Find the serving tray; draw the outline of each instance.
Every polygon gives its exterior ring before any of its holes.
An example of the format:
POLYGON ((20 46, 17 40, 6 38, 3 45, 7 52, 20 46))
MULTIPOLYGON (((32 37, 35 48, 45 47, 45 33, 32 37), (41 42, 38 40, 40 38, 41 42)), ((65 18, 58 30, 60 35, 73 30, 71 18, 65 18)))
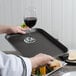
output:
POLYGON ((35 28, 33 29, 32 29, 31 33, 32 37, 33 37, 37 40, 33 43, 27 43, 23 40, 29 35, 29 33, 23 34, 25 35, 21 34, 7 34, 5 37, 8 41, 9 42, 12 44, 15 49, 21 52, 23 56, 30 57, 31 57, 39 53, 43 53, 48 54, 54 57, 60 56, 61 55, 67 52, 68 50, 66 46, 65 46, 60 42, 52 36, 48 34, 45 30, 39 28, 35 28))
MULTIPOLYGON (((23 35, 24 34, 7 34, 5 37, 10 44, 17 50, 20 51, 21 54, 26 57, 31 57, 39 53, 43 53, 48 54, 52 56, 58 58, 56 57, 61 56, 65 54, 68 50, 66 46, 65 46, 60 42, 52 36, 45 31, 45 30, 39 28, 35 28, 31 30, 31 36, 35 38, 37 40, 35 42, 31 43, 27 43, 23 40, 30 35, 29 34, 27 31, 27 33, 23 35)), ((55 70, 50 71, 45 75, 48 76, 51 74, 52 74, 58 70, 66 65, 66 63, 64 62, 60 62, 62 63, 62 67, 59 68, 55 70)))

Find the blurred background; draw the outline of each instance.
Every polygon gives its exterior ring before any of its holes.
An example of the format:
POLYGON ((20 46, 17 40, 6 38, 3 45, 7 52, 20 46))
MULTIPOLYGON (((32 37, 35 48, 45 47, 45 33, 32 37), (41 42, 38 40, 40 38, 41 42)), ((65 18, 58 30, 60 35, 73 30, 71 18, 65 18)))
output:
MULTIPOLYGON (((22 22, 23 24, 23 19, 25 8, 29 6, 34 6, 36 8, 37 16, 37 23, 35 27, 37 28, 41 28, 48 32, 51 35, 57 39, 70 49, 76 49, 76 0, 0 0, 0 24, 3 25, 3 24, 6 25, 10 25, 12 26, 17 25, 21 25, 22 22)), ((3 34, 1 35, 0 36, 0 50, 5 51, 14 50, 14 48, 6 41, 4 37, 5 35, 3 34)))

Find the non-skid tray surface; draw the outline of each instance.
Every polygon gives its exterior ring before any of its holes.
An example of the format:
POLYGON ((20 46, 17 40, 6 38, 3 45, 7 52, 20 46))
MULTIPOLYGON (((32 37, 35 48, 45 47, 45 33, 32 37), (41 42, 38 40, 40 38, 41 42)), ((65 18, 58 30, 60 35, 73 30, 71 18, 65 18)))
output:
POLYGON ((36 42, 28 44, 24 42, 24 38, 28 36, 28 33, 24 35, 19 34, 15 34, 7 35, 5 36, 8 41, 19 51, 21 52, 23 56, 30 57, 35 55, 39 53, 43 53, 48 54, 55 57, 64 53, 67 52, 68 49, 61 43, 51 36, 46 32, 44 30, 40 29, 35 29, 35 31, 33 32, 31 32, 31 34, 36 40, 36 42))

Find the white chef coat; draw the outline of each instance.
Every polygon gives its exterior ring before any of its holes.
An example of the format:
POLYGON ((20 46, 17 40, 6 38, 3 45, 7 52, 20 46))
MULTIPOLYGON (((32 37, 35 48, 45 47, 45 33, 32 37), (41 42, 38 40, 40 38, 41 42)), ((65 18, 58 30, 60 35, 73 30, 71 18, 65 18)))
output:
MULTIPOLYGON (((22 62, 20 58, 14 55, 10 54, 6 54, 2 52, 0 52, 0 76, 22 76, 23 70, 23 66, 22 62)), ((25 57, 22 57, 25 62, 27 70, 27 76, 31 76, 32 66, 30 59, 25 57)))

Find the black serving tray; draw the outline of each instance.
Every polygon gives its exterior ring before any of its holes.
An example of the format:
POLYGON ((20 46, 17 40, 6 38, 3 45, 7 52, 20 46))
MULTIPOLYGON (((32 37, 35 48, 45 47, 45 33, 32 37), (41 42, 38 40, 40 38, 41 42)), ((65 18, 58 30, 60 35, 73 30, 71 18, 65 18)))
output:
POLYGON ((52 36, 47 33, 47 32, 42 29, 38 28, 34 28, 36 29, 32 29, 31 34, 36 40, 36 42, 32 43, 29 44, 24 42, 24 38, 28 36, 29 34, 28 33, 23 35, 21 34, 9 34, 11 35, 7 34, 5 37, 13 46, 14 48, 15 46, 15 49, 21 52, 23 56, 30 57, 31 57, 39 53, 43 53, 48 54, 54 57, 56 57, 62 55, 68 51, 67 47, 66 47, 60 42, 52 36))

